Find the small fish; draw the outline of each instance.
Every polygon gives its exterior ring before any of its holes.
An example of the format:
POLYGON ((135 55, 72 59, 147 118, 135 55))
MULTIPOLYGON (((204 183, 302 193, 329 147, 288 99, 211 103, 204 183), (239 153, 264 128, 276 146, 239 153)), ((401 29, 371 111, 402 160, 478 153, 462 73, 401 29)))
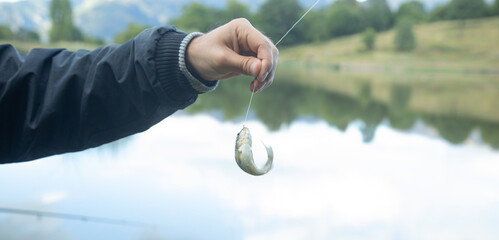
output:
POLYGON ((241 169, 247 173, 252 175, 257 176, 263 175, 270 171, 273 165, 273 151, 271 146, 267 147, 264 143, 268 156, 267 161, 264 166, 260 169, 256 167, 253 159, 252 148, 252 140, 250 132, 247 127, 243 126, 242 130, 238 134, 236 139, 235 152, 235 158, 237 163, 241 169))

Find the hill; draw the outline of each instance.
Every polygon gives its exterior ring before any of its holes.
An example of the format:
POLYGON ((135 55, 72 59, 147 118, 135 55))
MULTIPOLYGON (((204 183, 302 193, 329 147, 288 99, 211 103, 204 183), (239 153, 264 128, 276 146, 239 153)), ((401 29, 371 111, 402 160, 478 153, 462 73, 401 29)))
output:
POLYGON ((335 66, 343 70, 362 71, 396 71, 409 70, 414 71, 475 72, 487 72, 499 74, 499 25, 499 17, 462 21, 449 21, 423 24, 415 26, 414 30, 416 37, 417 47, 413 52, 401 53, 395 51, 393 42, 395 30, 379 33, 376 40, 376 49, 371 52, 364 51, 361 34, 341 38, 333 39, 327 42, 303 45, 287 49, 281 51, 280 58, 280 63, 300 63, 335 66))

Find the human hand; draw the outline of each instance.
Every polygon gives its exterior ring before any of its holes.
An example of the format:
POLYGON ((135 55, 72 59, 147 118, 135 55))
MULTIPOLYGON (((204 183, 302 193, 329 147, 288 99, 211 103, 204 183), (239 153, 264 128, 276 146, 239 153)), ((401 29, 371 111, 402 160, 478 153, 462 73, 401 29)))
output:
POLYGON ((221 26, 202 36, 194 38, 190 43, 186 52, 186 62, 189 69, 194 71, 205 80, 218 80, 225 79, 243 74, 256 77, 250 84, 250 91, 258 92, 271 85, 273 81, 278 60, 278 50, 272 42, 260 32, 253 27, 247 19, 236 19, 222 26, 221 26))

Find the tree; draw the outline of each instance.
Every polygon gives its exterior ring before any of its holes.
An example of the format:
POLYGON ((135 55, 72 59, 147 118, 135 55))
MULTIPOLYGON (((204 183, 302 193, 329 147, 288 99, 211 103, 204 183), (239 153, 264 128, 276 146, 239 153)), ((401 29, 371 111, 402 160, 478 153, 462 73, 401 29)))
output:
POLYGON ((220 18, 221 12, 214 8, 208 7, 204 5, 200 2, 193 2, 183 7, 182 13, 177 19, 173 19, 171 23, 177 27, 187 31, 200 31, 205 32, 209 31, 223 22, 223 18, 220 18))
POLYGON ((69 0, 52 0, 50 7, 50 14, 52 22, 52 27, 50 31, 50 39, 52 42, 61 41, 78 41, 83 39, 83 35, 73 24, 72 9, 69 0))
POLYGON ((88 35, 84 35, 83 40, 83 42, 90 44, 97 45, 101 45, 99 46, 105 45, 105 41, 102 39, 97 37, 93 37, 88 35))
POLYGON ((446 19, 467 19, 484 17, 488 16, 488 8, 484 0, 452 0, 448 6, 448 11, 446 15, 446 19))
POLYGON ((227 0, 226 7, 223 13, 225 19, 224 23, 237 18, 242 18, 251 19, 252 17, 251 11, 250 11, 249 7, 242 3, 237 0, 227 0))
MULTIPOLYGON (((303 10, 297 0, 269 0, 261 5, 261 6, 256 17, 258 28, 270 38, 275 41, 278 41, 293 25, 301 16, 303 10)), ((299 24, 291 31, 287 37, 283 39, 281 45, 293 45, 304 41, 303 25, 299 24)))
POLYGON ((369 0, 367 3, 366 13, 365 11, 367 21, 367 25, 371 27, 377 31, 382 31, 390 29, 393 25, 394 19, 393 15, 388 5, 386 0, 369 0))
POLYGON ((40 39, 38 33, 34 31, 21 28, 16 32, 13 32, 8 26, 0 25, 0 39, 13 40, 28 41, 35 42, 39 42, 40 39))
POLYGON ((310 42, 318 42, 326 40, 330 37, 327 21, 324 21, 325 11, 323 8, 318 10, 313 10, 309 12, 307 16, 303 20, 303 25, 305 30, 303 32, 305 39, 305 41, 310 42))
POLYGON ((441 5, 436 7, 429 13, 429 14, 428 18, 430 22, 445 20, 447 19, 448 11, 448 5, 441 5))
POLYGON ((414 49, 416 45, 415 37, 413 31, 413 26, 412 22, 408 19, 402 19, 397 23, 396 28, 396 32, 394 42, 396 52, 397 51, 410 51, 414 49))
POLYGON ((497 16, 495 15, 499 15, 499 0, 495 0, 494 4, 492 5, 491 10, 492 15, 497 16))
POLYGON ((15 37, 20 40, 23 41, 39 42, 40 40, 39 34, 35 31, 29 30, 22 28, 18 30, 15 37))
POLYGON ((479 128, 482 136, 483 141, 487 143, 493 148, 497 150, 499 150, 499 124, 495 123, 485 122, 479 124, 479 128))
POLYGON ((365 30, 362 36, 362 39, 367 51, 371 51, 373 50, 375 46, 376 33, 373 28, 369 28, 365 30))
POLYGON ((364 122, 364 126, 360 126, 360 130, 363 136, 363 141, 367 143, 372 141, 374 139, 377 128, 382 122, 388 114, 388 110, 387 107, 379 103, 373 101, 368 103, 362 110, 360 117, 360 119, 364 122))
POLYGON ((364 22, 362 10, 358 4, 356 0, 340 0, 333 3, 327 11, 326 17, 331 37, 337 37, 341 36, 354 34, 359 32, 363 30, 364 26, 364 22))
POLYGON ((410 2, 403 3, 399 8, 396 15, 396 19, 407 18, 409 18, 414 24, 420 23, 425 21, 427 17, 427 13, 425 10, 424 6, 421 2, 417 1, 408 1, 410 2))
POLYGON ((13 39, 14 35, 10 28, 6 26, 2 25, 0 25, 0 39, 6 39, 10 40, 13 39))
POLYGON ((149 27, 145 26, 144 26, 133 23, 129 23, 128 28, 125 30, 119 33, 115 36, 114 41, 116 43, 123 43, 132 38, 136 36, 141 32, 147 28, 149 27))
POLYGON ((422 116, 423 121, 429 125, 434 126, 438 131, 441 137, 453 144, 459 144, 464 142, 469 136, 475 127, 476 123, 475 121, 469 119, 465 119, 454 116, 443 116, 436 115, 432 116, 422 116))

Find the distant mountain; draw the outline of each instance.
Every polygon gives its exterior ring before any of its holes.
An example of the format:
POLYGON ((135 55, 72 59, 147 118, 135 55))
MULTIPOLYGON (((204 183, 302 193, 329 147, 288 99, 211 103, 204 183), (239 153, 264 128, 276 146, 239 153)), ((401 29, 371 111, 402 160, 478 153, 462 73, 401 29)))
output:
MULTIPOLYGON (((125 29, 130 22, 146 25, 160 25, 165 24, 173 18, 179 15, 183 5, 196 0, 82 0, 71 0, 74 11, 75 24, 87 34, 91 36, 102 38, 109 42, 117 33, 125 29)), ((0 24, 7 24, 14 30, 21 27, 33 30, 37 30, 45 41, 50 24, 49 9, 50 0, 0 0, 0 24)), ((222 0, 203 0, 202 3, 214 7, 222 8, 226 1, 222 0)), ((265 0, 240 0, 256 11, 257 9, 265 0)), ((396 8, 401 3, 408 0, 388 0, 392 8, 396 8)), ((440 4, 450 0, 424 0, 421 2, 432 3, 431 8, 437 3, 440 4)), ((315 1, 312 0, 299 0, 304 6, 308 6, 315 1)), ((333 0, 323 0, 321 5, 324 6, 331 3, 333 0)))
MULTIPOLYGON (((74 10, 74 18, 75 24, 87 34, 91 36, 102 38, 109 41, 119 32, 125 29, 130 22, 146 25, 158 25, 165 24, 180 13, 182 6, 192 1, 172 0, 108 0, 104 1, 100 0, 71 0, 72 6, 74 10)), ((14 30, 19 29, 21 27, 32 30, 36 30, 46 39, 47 33, 50 28, 50 21, 49 10, 50 0, 31 0, 11 1, 0 0, 0 24, 5 24, 10 26, 14 30)), ((216 7, 223 7, 226 1, 209 0, 202 3, 216 7)))
MULTIPOLYGON (((197 0, 109 0, 105 1, 99 0, 72 0, 75 11, 75 18, 76 25, 82 29, 86 34, 103 38, 110 41, 116 34, 125 29, 130 22, 151 26, 167 24, 168 21, 180 15, 183 6, 197 0)), ((226 0, 203 0, 202 3, 209 6, 219 8, 223 8, 225 4, 226 0)), ((251 6, 256 9, 264 0, 239 0, 251 6)))
POLYGON ((156 1, 147 0, 134 2, 130 1, 123 2, 113 1, 102 1, 95 4, 82 4, 81 7, 76 7, 75 16, 75 24, 83 30, 87 34, 105 39, 106 40, 111 40, 116 34, 125 29, 130 22, 133 22, 144 25, 157 25, 164 24, 172 15, 168 6, 155 6, 153 5, 156 1), (153 4, 149 5, 146 3, 151 1, 153 4))
POLYGON ((42 28, 46 23, 48 15, 47 8, 46 0, 34 0, 32 1, 1 2, 0 3, 0 24, 5 24, 10 26, 14 31, 22 27, 29 29, 37 29, 42 28))

